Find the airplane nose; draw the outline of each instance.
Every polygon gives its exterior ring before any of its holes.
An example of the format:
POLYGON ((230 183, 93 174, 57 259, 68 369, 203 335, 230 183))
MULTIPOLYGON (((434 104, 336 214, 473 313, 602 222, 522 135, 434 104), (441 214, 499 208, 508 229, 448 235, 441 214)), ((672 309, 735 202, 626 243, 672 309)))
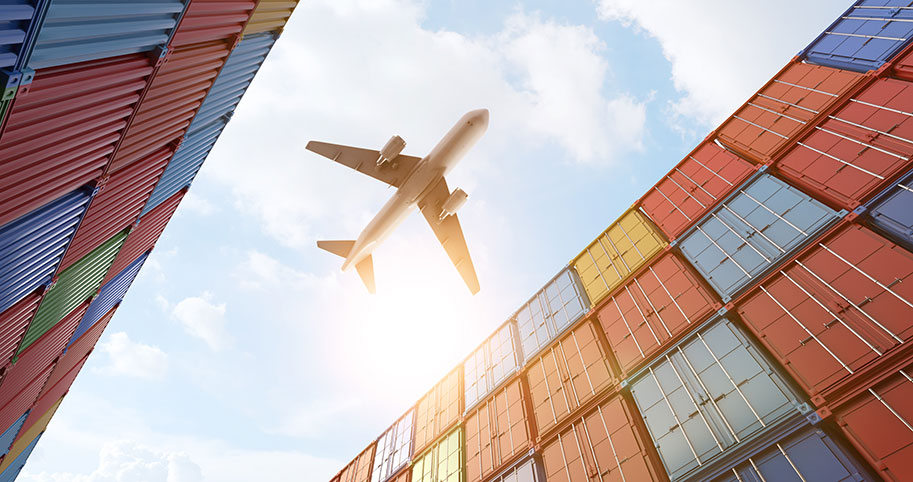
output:
POLYGON ((480 125, 487 128, 489 121, 489 113, 488 109, 478 109, 472 111, 468 113, 467 117, 468 117, 467 121, 474 125, 480 125))

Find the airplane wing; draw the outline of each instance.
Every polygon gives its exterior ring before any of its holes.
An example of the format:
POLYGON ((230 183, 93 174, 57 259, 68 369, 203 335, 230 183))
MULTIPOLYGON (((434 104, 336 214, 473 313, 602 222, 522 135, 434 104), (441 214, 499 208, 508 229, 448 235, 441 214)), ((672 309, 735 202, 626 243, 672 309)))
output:
POLYGON ((438 220, 442 204, 450 197, 450 192, 445 180, 441 178, 437 185, 419 201, 418 205, 423 215, 429 224, 468 287, 472 294, 476 294, 480 288, 479 283, 458 218, 455 213, 447 217, 442 221, 438 220))
POLYGON ((310 141, 307 145, 307 149, 372 177, 395 187, 399 187, 408 175, 422 158, 400 154, 389 164, 378 167, 376 161, 380 155, 378 151, 314 141, 310 141))

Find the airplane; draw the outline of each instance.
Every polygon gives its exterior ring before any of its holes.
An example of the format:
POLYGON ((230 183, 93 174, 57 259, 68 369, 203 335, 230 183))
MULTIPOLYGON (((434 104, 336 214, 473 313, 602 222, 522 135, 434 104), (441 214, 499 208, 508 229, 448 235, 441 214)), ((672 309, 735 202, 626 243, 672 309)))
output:
POLYGON ((457 122, 428 155, 422 158, 400 154, 407 143, 400 137, 395 135, 378 151, 314 141, 308 142, 306 149, 370 176, 398 189, 355 240, 325 240, 317 242, 318 247, 344 258, 342 270, 347 272, 353 265, 369 292, 376 293, 372 253, 408 216, 416 205, 431 227, 472 294, 476 294, 481 288, 456 213, 469 197, 461 188, 450 191, 444 177, 477 142, 487 130, 490 115, 486 108, 468 112, 457 122))

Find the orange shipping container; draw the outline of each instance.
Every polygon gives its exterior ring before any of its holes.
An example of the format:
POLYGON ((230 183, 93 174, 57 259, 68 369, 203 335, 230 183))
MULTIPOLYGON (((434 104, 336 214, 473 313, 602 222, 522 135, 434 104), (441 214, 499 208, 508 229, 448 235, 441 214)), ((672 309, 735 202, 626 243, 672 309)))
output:
POLYGON ((337 476, 333 478, 331 482, 370 482, 371 465, 373 460, 376 443, 372 443, 343 469, 337 476))
POLYGON ((525 454, 531 447, 532 437, 526 405, 527 400, 521 385, 521 378, 518 377, 500 389, 489 399, 481 404, 467 416, 465 423, 466 451, 467 462, 466 471, 467 482, 478 482, 484 480, 514 458, 525 454))
POLYGON ((416 415, 414 442, 414 452, 419 453, 457 422, 463 410, 461 376, 462 370, 458 367, 449 374, 442 380, 417 403, 415 411, 416 415))

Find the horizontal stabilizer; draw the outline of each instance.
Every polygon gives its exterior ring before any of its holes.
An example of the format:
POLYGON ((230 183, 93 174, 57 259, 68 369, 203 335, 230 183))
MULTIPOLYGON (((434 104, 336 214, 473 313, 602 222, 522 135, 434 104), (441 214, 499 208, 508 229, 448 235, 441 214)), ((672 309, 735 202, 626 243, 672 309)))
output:
POLYGON ((337 255, 343 258, 347 258, 350 251, 355 242, 352 240, 329 240, 325 241, 317 241, 318 247, 329 252, 337 255))
POLYGON ((374 276, 373 263, 372 256, 369 255, 356 265, 356 269, 366 287, 371 294, 376 294, 376 288, 374 276))

